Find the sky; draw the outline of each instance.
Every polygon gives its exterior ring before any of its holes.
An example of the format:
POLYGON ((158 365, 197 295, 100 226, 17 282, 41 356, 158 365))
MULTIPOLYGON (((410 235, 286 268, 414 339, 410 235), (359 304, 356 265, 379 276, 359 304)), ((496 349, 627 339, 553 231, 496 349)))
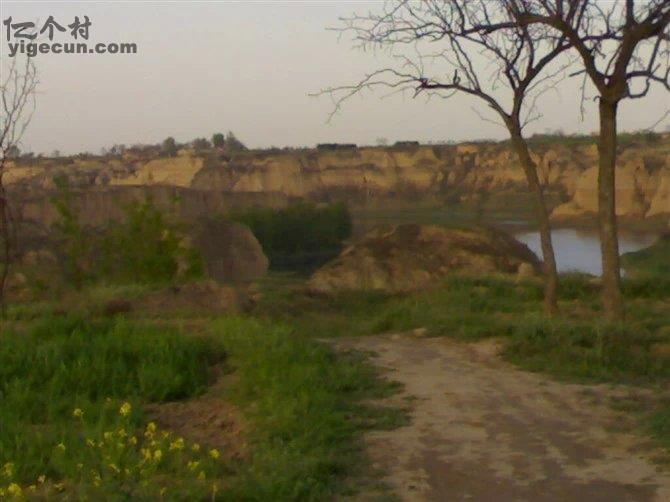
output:
MULTIPOLYGON (((356 83, 367 73, 389 64, 387 55, 352 49, 351 38, 326 29, 338 25, 338 17, 380 8, 380 2, 319 2, 315 1, 271 2, 168 2, 118 1, 40 2, 0 0, 0 19, 13 18, 12 23, 34 21, 39 28, 51 16, 64 27, 87 14, 91 22, 89 43, 136 42, 138 54, 40 54, 35 58, 40 80, 36 111, 20 149, 37 153, 99 151, 114 144, 158 143, 170 135, 180 142, 231 130, 249 147, 311 146, 325 142, 375 144, 380 137, 388 140, 451 141, 506 137, 506 130, 481 118, 493 116, 474 99, 457 95, 447 100, 367 92, 348 101, 339 114, 328 120, 334 104, 328 96, 314 97, 309 95, 326 87, 356 83)), ((563 81, 555 92, 545 94, 539 103, 543 118, 528 127, 527 134, 555 131, 589 133, 597 128, 597 111, 593 102, 589 102, 583 122, 579 116, 579 79, 563 81)), ((656 89, 644 100, 623 102, 620 113, 620 130, 635 130, 653 125, 670 106, 668 94, 656 89)), ((9 59, 6 27, 2 25, 0 45, 3 72, 9 59)), ((55 35, 60 42, 73 42, 69 31, 55 35)), ((670 122, 667 117, 656 129, 664 131, 670 122)))

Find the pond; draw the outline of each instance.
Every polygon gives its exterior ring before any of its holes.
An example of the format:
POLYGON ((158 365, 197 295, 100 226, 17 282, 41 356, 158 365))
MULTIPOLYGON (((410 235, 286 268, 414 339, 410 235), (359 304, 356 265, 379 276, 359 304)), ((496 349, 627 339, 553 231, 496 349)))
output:
MULTIPOLYGON (((566 229, 555 229, 552 234, 558 269, 559 272, 580 271, 598 276, 602 273, 599 236, 596 229, 566 229)), ((621 254, 646 248, 655 242, 659 235, 655 233, 619 232, 619 246, 621 254)), ((539 232, 534 231, 515 233, 515 237, 526 245, 540 257, 542 256, 540 242, 539 232)))

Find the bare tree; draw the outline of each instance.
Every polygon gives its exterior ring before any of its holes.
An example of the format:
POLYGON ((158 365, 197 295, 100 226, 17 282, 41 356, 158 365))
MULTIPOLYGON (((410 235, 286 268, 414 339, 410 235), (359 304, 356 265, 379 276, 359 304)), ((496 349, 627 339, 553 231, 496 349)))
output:
POLYGON ((550 30, 540 25, 519 25, 508 2, 501 0, 428 0, 420 2, 398 0, 386 3, 381 12, 345 18, 342 32, 352 32, 361 48, 386 48, 398 63, 394 66, 375 71, 354 85, 329 88, 321 91, 334 97, 336 112, 345 100, 365 89, 385 87, 395 91, 410 90, 414 96, 421 94, 448 98, 458 93, 477 98, 495 113, 509 133, 512 147, 524 171, 534 203, 534 209, 540 232, 546 282, 545 305, 550 315, 557 311, 558 277, 548 212, 537 168, 523 134, 524 126, 541 117, 536 108, 537 99, 546 91, 553 88, 570 64, 569 59, 561 60, 561 55, 571 47, 566 36, 548 36, 550 30), (547 67, 556 62, 553 69, 547 67))
POLYGON ((2 247, 2 270, 0 270, 0 313, 4 314, 5 306, 5 288, 16 250, 16 228, 11 205, 4 182, 4 178, 9 164, 8 160, 12 152, 17 148, 25 131, 30 123, 35 106, 35 96, 38 83, 36 67, 28 57, 22 65, 15 57, 4 73, 5 76, 0 83, 0 99, 2 110, 0 117, 0 243, 2 247))
MULTIPOLYGON (((518 26, 544 25, 553 29, 557 37, 566 38, 580 56, 584 69, 574 75, 583 74, 595 87, 599 104, 598 175, 598 212, 603 270, 603 304, 607 318, 615 322, 623 318, 623 303, 620 288, 620 271, 615 198, 615 181, 617 149, 617 114, 619 103, 626 98, 641 98, 647 95, 652 85, 657 84, 670 91, 670 0, 623 0, 608 2, 592 0, 508 0, 518 26)), ((583 100, 587 89, 584 84, 582 95, 583 100)))

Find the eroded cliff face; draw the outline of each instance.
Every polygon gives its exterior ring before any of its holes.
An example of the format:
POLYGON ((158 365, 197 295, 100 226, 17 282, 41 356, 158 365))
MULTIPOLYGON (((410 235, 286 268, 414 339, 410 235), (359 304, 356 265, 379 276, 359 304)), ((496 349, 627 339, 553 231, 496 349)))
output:
MULTIPOLYGON (((670 146, 667 142, 655 148, 628 148, 619 153, 616 182, 616 211, 619 216, 634 218, 645 218, 657 216, 670 215, 670 146)), ((589 167, 576 177, 574 189, 569 193, 570 200, 554 209, 553 216, 558 219, 584 215, 596 212, 598 207, 597 188, 597 156, 589 163, 589 167)))
MULTIPOLYGON (((271 202, 276 205, 295 197, 323 200, 356 196, 358 201, 370 202, 377 198, 399 198, 435 195, 490 193, 500 191, 527 192, 525 177, 513 153, 505 144, 485 143, 447 146, 369 147, 347 150, 304 150, 273 153, 263 152, 247 152, 228 159, 215 152, 200 154, 184 150, 175 158, 135 159, 131 157, 41 161, 26 165, 10 166, 5 182, 36 204, 56 188, 58 176, 67 175, 70 187, 76 190, 91 212, 96 213, 94 200, 99 200, 101 207, 109 207, 114 197, 128 198, 127 193, 177 191, 190 202, 182 204, 187 217, 199 212, 215 212, 235 204, 271 202)), ((631 218, 670 217, 670 134, 659 141, 622 147, 619 156, 617 179, 617 214, 631 218)), ((560 196, 562 203, 553 209, 553 218, 564 219, 585 216, 597 211, 597 149, 593 143, 568 147, 559 145, 533 147, 533 156, 546 190, 560 196)), ((112 211, 105 208, 100 217, 112 211)))

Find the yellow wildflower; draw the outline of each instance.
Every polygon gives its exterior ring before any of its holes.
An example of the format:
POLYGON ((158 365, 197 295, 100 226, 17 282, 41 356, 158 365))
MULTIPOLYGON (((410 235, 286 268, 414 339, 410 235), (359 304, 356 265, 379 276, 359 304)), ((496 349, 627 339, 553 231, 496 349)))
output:
POLYGON ((113 438, 113 433, 108 431, 103 433, 103 437, 105 441, 111 441, 113 438))
POLYGON ((188 469, 193 471, 194 470, 199 466, 200 462, 201 461, 189 461, 187 465, 187 467, 188 469))
POLYGON ((86 441, 86 445, 90 447, 95 447, 95 441, 89 438, 87 438, 86 441))
POLYGON ((197 477, 198 480, 203 480, 205 479, 205 475, 204 471, 200 471, 197 477))
POLYGON ((75 408, 73 411, 73 416, 77 418, 82 418, 83 416, 83 410, 79 408, 75 408))
POLYGON ((154 460, 159 461, 161 460, 162 456, 162 452, 160 449, 156 449, 158 450, 155 450, 153 456, 154 460))
POLYGON ((115 464, 111 463, 108 466, 111 470, 119 474, 120 470, 115 464))
POLYGON ((173 442, 171 443, 169 449, 172 450, 180 450, 184 448, 184 442, 183 438, 178 438, 173 442))
POLYGON ((63 483, 56 483, 55 485, 54 483, 54 488, 58 491, 63 491, 65 487, 63 483))
POLYGON ((125 428, 121 428, 117 430, 117 433, 118 437, 123 438, 125 438, 127 435, 125 428))
POLYGON ((61 451, 65 451, 66 449, 66 448, 63 442, 61 442, 55 447, 61 451))
POLYGON ((216 449, 210 449, 209 452, 210 457, 214 459, 218 459, 220 456, 220 454, 218 450, 216 449))
POLYGON ((130 414, 132 409, 130 403, 126 402, 124 402, 121 406, 119 410, 119 414, 125 417, 126 416, 130 414))
POLYGON ((148 438, 152 438, 154 435, 156 431, 156 425, 154 422, 150 422, 147 426, 144 435, 148 438))
POLYGON ((198 443, 194 443, 191 447, 191 450, 194 452, 198 452, 200 449, 200 445, 198 443))
POLYGON ((19 485, 15 483, 11 483, 7 488, 7 493, 12 496, 15 497, 20 497, 22 493, 22 489, 19 485))
POLYGON ((133 436, 129 438, 129 443, 133 445, 136 445, 137 443, 137 438, 134 436, 133 436))
POLYGON ((3 469, 3 474, 7 477, 12 477, 14 472, 14 464, 10 462, 4 464, 3 469))

